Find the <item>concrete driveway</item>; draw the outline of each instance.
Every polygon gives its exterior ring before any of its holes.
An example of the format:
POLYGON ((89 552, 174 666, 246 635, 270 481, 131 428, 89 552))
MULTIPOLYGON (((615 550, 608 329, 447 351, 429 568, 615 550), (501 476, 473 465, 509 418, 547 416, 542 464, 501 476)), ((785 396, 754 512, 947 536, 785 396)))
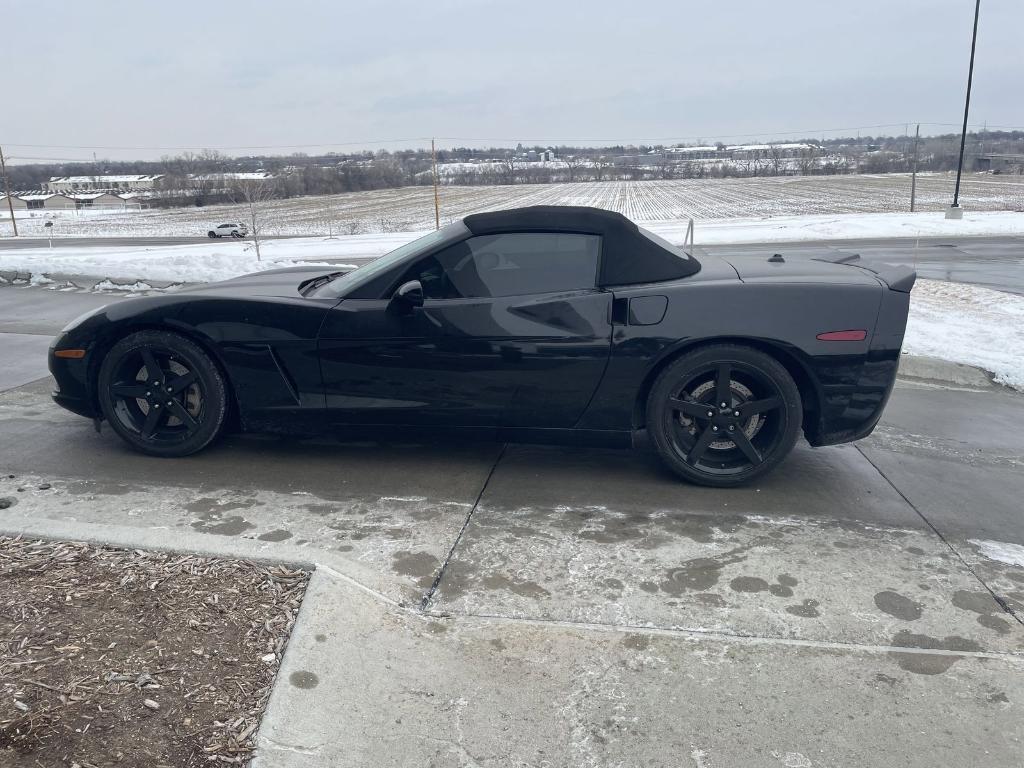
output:
POLYGON ((0 395, 0 531, 306 562, 317 566, 261 732, 260 766, 765 766, 1019 765, 1024 733, 1024 483, 1024 397, 998 388, 949 388, 925 382, 901 381, 878 431, 860 444, 813 450, 802 445, 779 471, 754 487, 717 492, 677 483, 649 453, 479 444, 417 445, 231 437, 201 456, 167 462, 130 453, 110 432, 52 406, 44 378, 0 395))

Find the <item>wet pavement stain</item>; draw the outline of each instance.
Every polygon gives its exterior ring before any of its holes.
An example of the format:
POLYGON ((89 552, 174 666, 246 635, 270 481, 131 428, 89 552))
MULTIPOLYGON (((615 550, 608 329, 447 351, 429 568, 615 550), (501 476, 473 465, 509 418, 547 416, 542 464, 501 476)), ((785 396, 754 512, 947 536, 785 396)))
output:
POLYGON ((415 579, 418 587, 429 588, 433 584, 434 576, 441 564, 436 557, 426 552, 400 551, 394 553, 392 557, 392 568, 396 573, 415 579))
POLYGON ((295 687, 302 689, 310 689, 315 688, 319 682, 318 676, 313 673, 308 671, 296 671, 291 674, 288 681, 295 687))
POLYGON ((255 528, 254 525, 240 516, 234 515, 223 519, 205 520, 200 520, 192 522, 190 526, 198 531, 217 535, 236 536, 241 534, 248 530, 255 528))
POLYGON ((227 502, 221 503, 222 500, 211 497, 200 497, 185 505, 184 508, 188 511, 204 518, 211 514, 219 516, 226 512, 235 510, 251 508, 257 503, 255 498, 227 502))
POLYGON ((546 589, 532 581, 516 581, 499 574, 489 574, 482 579, 482 583, 486 589, 508 591, 520 596, 533 598, 550 597, 550 592, 546 589))
POLYGON ((9 497, 0 498, 0 510, 7 509, 13 506, 17 503, 17 499, 9 497))
POLYGON ((282 529, 278 529, 263 534, 258 537, 259 540, 271 542, 278 542, 286 540, 293 536, 292 532, 282 529))
POLYGON ((666 579, 659 584, 660 589, 668 594, 678 596, 686 592, 695 591, 703 592, 716 585, 720 578, 724 563, 711 558, 696 558, 686 562, 684 566, 669 570, 666 574, 666 579))
POLYGON ((644 581, 639 584, 639 589, 645 592, 653 594, 659 591, 658 585, 653 582, 648 581, 644 581))
MULTIPOLYGON (((891 639, 891 645, 898 647, 953 651, 978 652, 982 650, 979 644, 972 640, 954 635, 941 639, 921 634, 915 634, 902 629, 891 639)), ((892 651, 888 654, 894 658, 901 669, 917 674, 926 675, 942 674, 963 657, 955 655, 939 655, 907 653, 892 651)))
POLYGON ((1011 626, 1009 622, 997 616, 989 615, 982 615, 977 618, 977 622, 981 625, 996 632, 1001 635, 1009 634, 1011 631, 1011 626))
POLYGON ((325 642, 327 638, 326 634, 320 633, 319 633, 315 635, 315 640, 318 642, 325 642))
POLYGON ((881 611, 896 618, 906 621, 912 621, 921 618, 923 609, 922 605, 894 591, 887 590, 877 593, 874 597, 875 606, 881 611))
POLYGON ((815 618, 820 616, 820 612, 817 610, 819 603, 812 599, 805 599, 801 605, 791 605, 786 607, 785 611, 792 615, 804 618, 815 618))
POLYGON ((425 626, 428 633, 435 635, 445 634, 448 630, 448 626, 442 622, 436 621, 431 621, 425 626))
POLYGON ((772 584, 758 577, 743 576, 734 578, 730 583, 730 587, 733 591, 744 593, 768 592, 775 596, 782 597, 791 597, 793 593, 792 587, 799 583, 792 577, 784 575, 777 577, 777 584, 772 584))
POLYGON ((488 642, 494 649, 498 651, 502 651, 506 649, 504 642, 499 638, 493 638, 488 642))
POLYGON ((650 645, 650 637, 640 634, 630 633, 625 636, 621 643, 623 646, 630 649, 642 651, 647 649, 650 645))

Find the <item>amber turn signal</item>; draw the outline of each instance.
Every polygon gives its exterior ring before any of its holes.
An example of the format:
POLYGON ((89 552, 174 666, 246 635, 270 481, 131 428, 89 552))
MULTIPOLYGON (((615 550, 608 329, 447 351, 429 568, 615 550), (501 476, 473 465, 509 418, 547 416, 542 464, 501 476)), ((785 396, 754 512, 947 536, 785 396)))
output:
POLYGON ((86 352, 84 349, 63 349, 54 351, 54 356, 59 358, 74 359, 80 359, 84 357, 86 352))

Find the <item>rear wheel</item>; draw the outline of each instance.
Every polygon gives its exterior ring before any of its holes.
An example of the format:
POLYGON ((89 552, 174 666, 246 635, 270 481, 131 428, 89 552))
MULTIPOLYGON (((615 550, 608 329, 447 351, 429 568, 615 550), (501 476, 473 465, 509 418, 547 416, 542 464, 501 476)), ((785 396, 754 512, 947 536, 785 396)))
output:
POLYGON ((128 336, 114 345, 102 363, 97 382, 100 405, 106 419, 117 434, 136 450, 155 456, 178 457, 195 453, 213 441, 223 429, 227 407, 227 393, 223 377, 209 356, 195 343, 174 333, 159 331, 143 331, 128 336))
POLYGON ((779 464, 791 450, 799 434, 802 420, 802 406, 799 391, 790 375, 778 361, 760 351, 744 346, 723 344, 701 348, 685 355, 667 367, 658 377, 649 395, 647 405, 647 426, 649 434, 662 460, 682 478, 698 484, 717 487, 737 486, 761 476, 779 464))
POLYGON ((212 231, 208 231, 208 236, 211 240, 212 239, 216 238, 217 236, 216 232, 212 231))

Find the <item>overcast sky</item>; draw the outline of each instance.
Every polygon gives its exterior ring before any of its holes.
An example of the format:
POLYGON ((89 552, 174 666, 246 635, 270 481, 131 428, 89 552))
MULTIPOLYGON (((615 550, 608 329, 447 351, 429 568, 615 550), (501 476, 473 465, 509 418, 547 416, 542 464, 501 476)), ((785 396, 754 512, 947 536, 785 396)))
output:
MULTIPOLYGON (((620 0, 490 2, 462 0, 389 0, 377 3, 236 0, 52 3, 0 0, 0 34, 8 93, 0 110, 0 141, 14 157, 92 158, 154 158, 184 149, 218 148, 231 154, 307 151, 420 144, 415 137, 446 136, 441 145, 480 143, 621 143, 657 140, 765 140, 846 127, 848 133, 902 133, 902 123, 921 121, 923 133, 956 132, 962 113, 974 3, 969 0, 798 0, 711 2, 620 0)), ((1024 127, 1024 57, 1020 35, 1024 25, 1023 0, 982 0, 971 123, 1024 127)))

